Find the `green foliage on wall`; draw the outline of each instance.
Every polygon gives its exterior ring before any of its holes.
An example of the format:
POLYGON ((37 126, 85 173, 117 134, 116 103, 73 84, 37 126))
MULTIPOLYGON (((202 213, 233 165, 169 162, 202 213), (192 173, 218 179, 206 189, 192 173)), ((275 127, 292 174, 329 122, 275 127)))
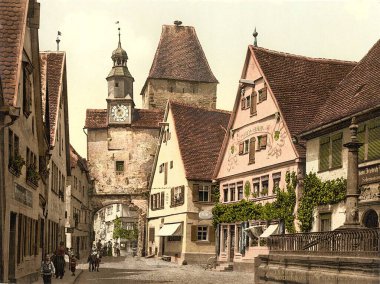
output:
POLYGON ((323 182, 317 177, 315 173, 309 173, 304 180, 304 188, 303 193, 298 210, 298 218, 300 222, 300 228, 302 232, 307 232, 311 230, 313 221, 313 212, 315 207, 320 205, 331 204, 335 204, 345 199, 346 189, 347 185, 346 183, 346 179, 340 178, 323 182))
POLYGON ((115 217, 117 218, 112 222, 114 223, 113 238, 116 239, 118 238, 125 239, 133 241, 133 240, 137 240, 138 235, 138 231, 135 225, 132 230, 124 229, 122 226, 122 221, 119 217, 115 217))
POLYGON ((295 191, 297 183, 296 174, 294 172, 286 174, 287 191, 280 190, 279 188, 275 189, 277 197, 275 201, 264 205, 250 201, 244 199, 236 203, 227 204, 217 203, 213 209, 213 225, 215 226, 220 223, 231 223, 240 221, 257 220, 263 220, 284 219, 287 231, 290 232, 295 232, 294 223, 294 209, 296 200, 295 191))

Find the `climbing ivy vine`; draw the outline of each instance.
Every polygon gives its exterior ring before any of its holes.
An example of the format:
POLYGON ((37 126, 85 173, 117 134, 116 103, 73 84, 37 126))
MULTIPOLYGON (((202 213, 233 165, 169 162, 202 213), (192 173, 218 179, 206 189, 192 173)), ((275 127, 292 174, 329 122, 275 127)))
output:
POLYGON ((313 214, 314 208, 320 205, 331 204, 335 204, 345 199, 346 189, 347 185, 346 183, 346 179, 342 178, 334 179, 336 180, 323 181, 317 177, 315 173, 310 173, 305 176, 304 183, 304 187, 297 214, 300 222, 300 228, 302 232, 307 232, 311 230, 313 221, 313 214))
POLYGON ((296 199, 295 190, 297 183, 296 173, 288 173, 286 175, 286 191, 276 188, 275 190, 277 197, 275 201, 264 205, 250 201, 244 199, 236 203, 227 204, 217 203, 213 209, 213 225, 215 226, 220 223, 231 223, 239 221, 258 220, 263 220, 284 219, 286 228, 288 232, 295 232, 294 223, 294 210, 296 199))

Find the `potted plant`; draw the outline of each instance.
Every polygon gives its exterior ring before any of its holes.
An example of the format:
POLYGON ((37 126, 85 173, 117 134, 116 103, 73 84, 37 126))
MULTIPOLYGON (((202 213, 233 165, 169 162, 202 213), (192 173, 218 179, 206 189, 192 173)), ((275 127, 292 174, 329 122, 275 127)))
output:
POLYGON ((20 176, 22 168, 25 164, 25 160, 18 154, 17 154, 12 158, 11 159, 9 164, 9 168, 12 173, 17 176, 20 176))
POLYGON ((38 186, 38 182, 40 178, 39 174, 36 169, 36 166, 33 164, 32 164, 27 167, 27 171, 26 176, 27 174, 27 180, 33 184, 33 185, 38 186))

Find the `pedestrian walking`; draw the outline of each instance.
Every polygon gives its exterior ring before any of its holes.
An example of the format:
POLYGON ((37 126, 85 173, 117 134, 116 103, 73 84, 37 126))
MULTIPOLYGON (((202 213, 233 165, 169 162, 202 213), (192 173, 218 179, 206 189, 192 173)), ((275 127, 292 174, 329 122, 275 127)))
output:
POLYGON ((55 272, 56 278, 58 278, 62 279, 64 275, 65 261, 64 257, 66 253, 66 249, 64 245, 64 242, 61 241, 56 251, 55 256, 55 272))
POLYGON ((50 284, 51 282, 52 275, 55 273, 55 269, 54 265, 51 260, 49 256, 50 255, 46 255, 44 259, 41 263, 40 273, 43 279, 44 284, 50 284))
POLYGON ((75 274, 77 263, 78 258, 76 256, 73 250, 71 248, 69 256, 69 268, 72 273, 72 276, 75 276, 75 274))

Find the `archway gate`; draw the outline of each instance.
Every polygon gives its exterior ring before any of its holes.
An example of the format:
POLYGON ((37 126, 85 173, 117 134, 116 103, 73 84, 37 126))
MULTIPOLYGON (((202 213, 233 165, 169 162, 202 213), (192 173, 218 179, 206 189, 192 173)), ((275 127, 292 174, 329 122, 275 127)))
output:
POLYGON ((115 204, 119 204, 126 205, 132 208, 138 212, 138 221, 137 225, 139 234, 138 233, 137 248, 137 256, 143 256, 145 249, 145 232, 146 218, 148 207, 148 200, 145 194, 120 194, 122 193, 112 194, 104 194, 93 194, 89 197, 90 203, 92 210, 92 215, 91 217, 93 225, 95 214, 101 209, 110 205, 115 204))

